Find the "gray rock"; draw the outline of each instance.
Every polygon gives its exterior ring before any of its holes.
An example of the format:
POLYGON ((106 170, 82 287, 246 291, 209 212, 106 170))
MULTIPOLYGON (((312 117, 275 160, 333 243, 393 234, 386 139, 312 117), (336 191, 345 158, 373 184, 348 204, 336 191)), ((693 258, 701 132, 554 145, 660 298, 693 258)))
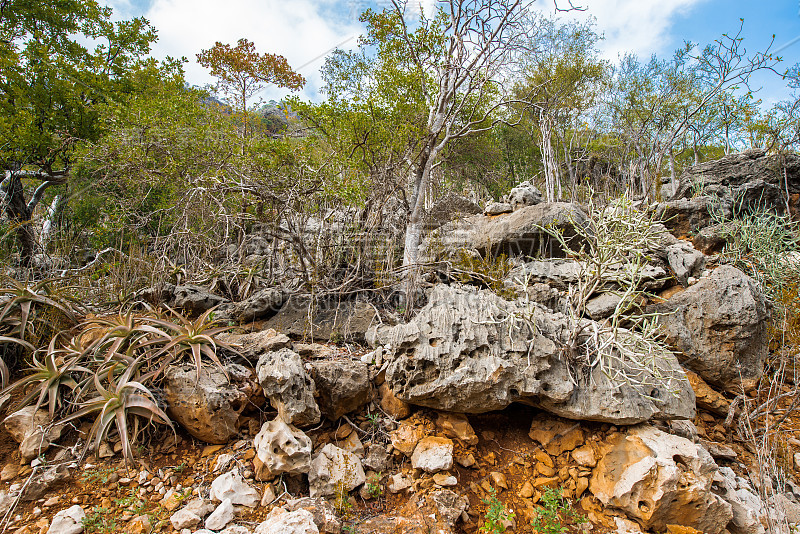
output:
POLYGON ((465 287, 437 285, 432 292, 428 303, 410 323, 375 328, 368 337, 370 343, 389 347, 386 382, 397 397, 403 401, 440 410, 462 413, 483 413, 504 408, 513 402, 527 403, 568 418, 630 424, 651 419, 692 419, 695 412, 694 393, 675 357, 667 351, 653 360, 657 362, 659 379, 644 369, 637 377, 642 387, 609 378, 598 365, 587 374, 573 373, 560 348, 567 339, 567 321, 563 316, 552 313, 534 304, 507 301, 490 292, 465 287))
POLYGON ((230 499, 226 498, 216 508, 205 521, 205 527, 216 531, 221 530, 234 520, 235 516, 235 511, 232 503, 230 499))
POLYGON ((21 500, 27 502, 38 500, 53 488, 69 479, 72 473, 72 467, 76 466, 74 463, 71 467, 69 464, 58 464, 36 472, 24 488, 21 494, 21 500))
POLYGON ((86 516, 84 511, 80 505, 75 505, 67 509, 58 512, 53 519, 46 534, 79 534, 84 531, 83 520, 86 516))
POLYGON ((320 421, 320 410, 313 396, 315 387, 314 381, 306 373, 303 362, 299 355, 291 350, 286 348, 264 354, 259 359, 257 366, 258 379, 266 396, 284 422, 301 426, 315 424, 320 421))
POLYGON ((239 417, 250 401, 260 393, 260 388, 252 371, 238 364, 229 363, 224 366, 228 373, 228 377, 216 366, 203 366, 198 380, 195 366, 182 366, 170 368, 165 375, 164 390, 168 415, 184 427, 193 436, 208 443, 221 444, 228 443, 238 432, 239 417))
POLYGON ((140 292, 137 297, 154 305, 165 304, 172 308, 182 310, 188 314, 197 315, 229 301, 223 297, 211 293, 205 288, 194 285, 176 285, 169 283, 163 283, 155 287, 146 289, 140 292))
POLYGON ((477 215, 447 224, 433 232, 423 242, 422 248, 424 259, 433 260, 454 257, 461 249, 475 250, 484 257, 496 257, 502 254, 509 256, 525 256, 549 258, 566 256, 563 247, 544 228, 561 230, 572 248, 576 248, 580 243, 575 231, 575 226, 588 226, 588 215, 579 205, 567 203, 544 203, 522 208, 502 217, 491 217, 483 215, 477 215))
POLYGON ((314 523, 321 533, 330 534, 339 534, 342 528, 341 523, 332 504, 326 500, 321 498, 314 499, 306 497, 306 498, 287 500, 285 507, 290 512, 302 509, 311 513, 314 519, 314 523))
POLYGON ((600 320, 611 316, 614 312, 619 304, 622 300, 622 296, 617 293, 611 292, 605 292, 591 299, 586 303, 585 312, 592 320, 600 320))
POLYGON ((264 328, 272 328, 295 338, 316 341, 363 341, 365 332, 373 323, 377 322, 375 308, 366 302, 358 301, 343 301, 319 302, 313 305, 309 298, 304 296, 293 296, 287 300, 276 315, 266 321, 264 328))
POLYGON ((676 244, 666 247, 666 253, 667 261, 674 273, 678 281, 684 286, 688 286, 688 277, 693 276, 698 277, 705 267, 706 262, 705 255, 694 248, 691 243, 681 242, 676 244))
MULTIPOLYGON (((526 279, 529 285, 534 282, 544 283, 560 289, 566 289, 571 285, 575 285, 586 268, 583 264, 574 260, 552 259, 550 260, 535 260, 526 262, 512 269, 506 279, 506 285, 512 285, 523 286, 526 279)), ((660 266, 652 264, 643 266, 639 271, 640 289, 651 290, 663 288, 667 281, 667 271, 660 266)), ((609 268, 603 281, 608 289, 616 288, 630 278, 630 266, 619 266, 615 268, 609 268)))
POLYGON ((544 199, 542 195, 538 189, 528 181, 525 181, 510 190, 506 200, 513 210, 517 210, 527 206, 531 206, 542 203, 544 199))
POLYGON ((62 425, 53 425, 48 411, 43 409, 37 410, 35 406, 30 405, 23 408, 7 416, 3 422, 6 430, 20 445, 20 451, 23 461, 28 462, 42 453, 48 450, 51 444, 61 437, 62 425))
POLYGON ((449 470, 453 464, 453 454, 454 444, 450 439, 438 437, 430 436, 424 438, 417 444, 411 457, 412 463, 412 467, 416 469, 421 469, 429 473, 434 473, 449 470))
POLYGON ((218 319, 222 321, 234 321, 240 323, 250 322, 274 315, 278 312, 286 301, 288 296, 282 289, 272 288, 266 288, 255 293, 243 301, 236 303, 228 304, 220 308, 218 312, 218 319))
POLYGON ((424 230, 426 233, 432 231, 453 220, 466 216, 478 214, 482 212, 480 206, 468 199, 450 192, 442 198, 434 203, 426 212, 424 218, 424 230))
POLYGON ((227 499, 233 504, 255 508, 259 504, 261 497, 260 493, 246 482, 236 470, 235 470, 219 476, 211 483, 210 498, 214 501, 221 502, 227 499))
POLYGON ((512 213, 513 209, 512 205, 508 203, 503 203, 493 202, 488 204, 484 210, 484 214, 491 216, 498 215, 506 213, 512 213))
POLYGON ((269 514, 266 520, 258 525, 253 534, 319 534, 319 530, 315 523, 313 514, 307 510, 301 509, 289 512, 282 508, 275 508, 269 514))
POLYGON ((332 421, 335 421, 345 414, 358 410, 366 404, 371 398, 371 384, 369 378, 369 367, 360 361, 346 360, 326 360, 311 362, 311 375, 315 384, 318 403, 321 412, 332 421))
POLYGON ((771 311, 771 306, 753 279, 734 267, 723 265, 716 269, 706 278, 662 303, 647 307, 648 312, 661 314, 658 319, 663 328, 667 341, 677 353, 682 362, 706 381, 726 389, 736 391, 742 386, 752 388, 763 372, 764 362, 768 353, 769 332, 768 327, 771 311))
POLYGON ((356 488, 365 482, 366 477, 359 459, 353 454, 330 443, 323 447, 319 453, 313 457, 309 474, 310 495, 312 498, 330 496, 341 490, 348 492, 356 488))
POLYGON ((750 484, 744 479, 736 475, 734 471, 727 467, 721 467, 714 475, 714 491, 731 506, 733 517, 727 527, 732 534, 763 534, 765 531, 762 521, 766 522, 763 506, 760 498, 750 484))

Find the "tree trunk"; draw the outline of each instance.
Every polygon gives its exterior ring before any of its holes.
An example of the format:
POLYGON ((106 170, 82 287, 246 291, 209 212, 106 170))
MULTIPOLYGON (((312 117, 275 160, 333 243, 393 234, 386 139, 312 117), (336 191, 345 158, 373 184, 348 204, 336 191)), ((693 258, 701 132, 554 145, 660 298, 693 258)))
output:
POLYGON ((5 212, 17 237, 20 247, 21 265, 28 268, 31 264, 36 248, 36 237, 31 222, 32 212, 25 200, 24 190, 20 176, 12 171, 5 184, 5 212))

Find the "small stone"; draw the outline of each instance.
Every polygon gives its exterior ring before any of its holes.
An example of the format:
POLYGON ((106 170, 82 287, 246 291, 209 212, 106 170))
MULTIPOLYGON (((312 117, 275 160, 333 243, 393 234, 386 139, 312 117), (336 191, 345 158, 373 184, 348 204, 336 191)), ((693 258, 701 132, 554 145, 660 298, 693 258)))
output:
POLYGON ((209 456, 220 450, 225 446, 223 445, 211 445, 204 447, 204 448, 201 454, 201 458, 204 458, 209 456))
POLYGON ((100 445, 98 451, 98 456, 102 459, 109 458, 113 457, 115 453, 111 447, 108 443, 104 441, 100 445))
POLYGON ((591 446, 587 444, 580 447, 572 451, 571 454, 572 458, 580 465, 586 467, 595 467, 597 463, 595 456, 594 451, 591 446))
POLYGON ((576 479, 575 499, 579 499, 588 488, 589 484, 589 479, 586 477, 581 477, 576 479))
POLYGON ((0 473, 0 481, 5 482, 12 480, 18 476, 20 470, 20 466, 12 462, 5 465, 5 466, 0 473))
POLYGON ((506 490, 508 489, 508 485, 506 477, 503 473, 495 471, 490 473, 489 477, 490 476, 496 487, 499 487, 506 490))
POLYGON ((456 477, 448 473, 437 473, 433 475, 433 480, 436 485, 444 487, 454 486, 458 484, 456 477))
POLYGON ((260 503, 261 507, 265 507, 272 503, 276 498, 275 492, 273 488, 272 484, 267 484, 264 489, 262 497, 260 503))
POLYGON ((526 499, 532 497, 534 493, 534 488, 530 481, 526 481, 523 485, 519 492, 519 496, 526 499))
POLYGON ((463 454, 456 456, 456 462, 463 467, 468 468, 475 466, 477 462, 473 454, 468 452, 467 454, 463 454))
POLYGON ((559 483, 559 477, 538 477, 531 482, 535 488, 557 484, 559 483))
POLYGON ((412 466, 416 469, 422 469, 427 472, 432 473, 444 470, 448 470, 452 467, 453 461, 453 452, 454 444, 450 439, 437 437, 427 437, 419 441, 412 456, 412 466))
POLYGON ((401 473, 397 473, 389 476, 389 481, 387 486, 390 492, 394 494, 398 493, 407 489, 412 486, 412 481, 401 473))
POLYGON ((424 429, 407 424, 401 424, 397 429, 391 432, 390 437, 392 446, 407 456, 411 456, 417 445, 424 436, 424 429))
POLYGON ((556 475, 556 470, 544 464, 540 463, 536 465, 536 469, 537 473, 543 476, 548 477, 552 477, 556 475))
POLYGON ((49 498, 43 503, 43 507, 51 507, 56 506, 59 502, 60 499, 59 496, 54 496, 49 498))
POLYGON ((353 428, 348 424, 342 424, 337 430, 334 437, 338 440, 343 440, 349 436, 353 432, 353 428))
POLYGON ((795 469, 796 470, 800 471, 800 453, 795 453, 793 457, 794 461, 794 465, 795 469))
POLYGON ((77 504, 67 509, 61 511, 56 514, 47 532, 49 534, 79 534, 84 531, 83 520, 86 517, 83 508, 77 504))

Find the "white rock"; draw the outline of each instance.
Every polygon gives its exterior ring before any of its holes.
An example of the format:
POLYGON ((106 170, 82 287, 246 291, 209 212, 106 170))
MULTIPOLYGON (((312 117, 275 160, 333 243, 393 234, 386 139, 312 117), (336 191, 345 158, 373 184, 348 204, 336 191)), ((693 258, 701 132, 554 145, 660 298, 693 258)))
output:
POLYGON ((337 490, 351 491, 365 482, 366 478, 361 462, 355 455, 332 444, 327 444, 312 460, 309 476, 310 497, 320 497, 334 495, 337 490))
POLYGON ((67 509, 61 511, 56 514, 46 534, 79 534, 84 531, 83 520, 85 517, 85 513, 81 506, 75 505, 67 509))
POLYGON ((292 512, 288 512, 280 508, 276 508, 268 515, 267 519, 256 527, 254 534, 319 534, 319 530, 314 521, 313 514, 307 510, 301 509, 292 512))
POLYGON ((170 521, 175 529, 180 530, 186 528, 193 528, 201 523, 204 517, 213 511, 215 507, 210 501, 198 498, 192 500, 180 510, 176 512, 170 517, 170 521))
POLYGON ((232 525, 222 530, 220 534, 252 534, 252 531, 251 531, 245 527, 238 525, 232 525))
POLYGON ((260 501, 261 496, 257 490, 245 482, 238 471, 231 471, 218 477, 212 482, 210 494, 211 499, 215 501, 221 502, 228 498, 232 504, 247 506, 254 509, 260 501))
POLYGON ((297 474, 308 473, 311 463, 312 444, 310 438, 300 430, 293 426, 286 423, 279 417, 274 420, 264 423, 260 431, 254 439, 253 444, 258 458, 264 465, 270 475, 277 475, 282 473, 297 474))
POLYGON ((219 472, 224 470, 228 468, 234 460, 233 455, 229 454, 220 454, 217 458, 215 465, 214 471, 219 472))
POLYGON ((209 517, 205 520, 205 527, 216 531, 221 530, 227 526, 235 517, 235 511, 230 500, 226 498, 221 503, 209 517))
POLYGON ((444 470, 449 470, 453 464, 453 443, 450 439, 437 437, 426 437, 417 444, 412 455, 412 466, 430 473, 433 473, 444 470))
POLYGON ((389 477, 389 481, 387 486, 390 492, 394 494, 398 493, 407 489, 411 487, 413 483, 409 478, 405 476, 401 473, 395 473, 389 477))

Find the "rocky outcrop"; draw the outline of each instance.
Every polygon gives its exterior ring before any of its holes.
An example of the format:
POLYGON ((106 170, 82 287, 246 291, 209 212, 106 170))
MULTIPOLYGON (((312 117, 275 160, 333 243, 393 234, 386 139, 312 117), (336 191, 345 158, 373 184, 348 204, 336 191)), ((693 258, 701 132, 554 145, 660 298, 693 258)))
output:
POLYGON ((264 424, 254 439, 253 443, 260 466, 257 462, 257 478, 263 480, 268 479, 283 473, 294 474, 306 473, 310 470, 312 446, 311 440, 300 430, 278 418, 264 424))
POLYGON ((768 350, 770 305, 753 279, 734 267, 723 265, 713 271, 710 275, 686 290, 678 293, 665 302, 648 307, 648 312, 657 313, 668 343, 677 353, 682 362, 709 383, 728 389, 751 388, 761 375, 768 350))
POLYGON ((638 385, 647 384, 646 391, 627 381, 613 380, 599 366, 579 372, 566 359, 560 347, 566 341, 567 325, 564 317, 523 301, 507 301, 490 292, 463 287, 439 285, 432 291, 428 303, 411 322, 393 327, 383 326, 373 329, 368 337, 373 346, 382 345, 389 350, 386 382, 397 397, 407 402, 440 410, 464 413, 482 413, 504 408, 513 402, 522 402, 539 407, 566 418, 631 424, 652 419, 692 418, 694 414, 694 393, 673 355, 667 352, 654 359, 658 367, 655 376, 646 369, 621 369, 628 365, 624 357, 618 358, 621 371, 637 373, 638 385))
POLYGON ((377 322, 375 308, 368 303, 360 301, 322 302, 312 303, 310 298, 303 296, 293 296, 286 301, 278 313, 267 321, 265 328, 271 328, 297 339, 324 341, 334 340, 339 341, 363 341, 365 332, 373 323, 377 322))
POLYGON ((601 446, 600 459, 593 473, 589 489, 604 505, 620 509, 648 530, 664 531, 669 524, 688 526, 709 534, 718 534, 724 530, 734 517, 731 505, 712 491, 717 467, 709 453, 700 446, 686 439, 668 434, 649 426, 642 426, 610 436, 601 446))
POLYGON ((246 299, 240 302, 226 304, 220 307, 217 314, 217 318, 222 322, 233 321, 240 323, 245 323, 275 315, 281 308, 288 298, 287 294, 283 290, 276 288, 266 288, 255 293, 246 299))
POLYGON ((258 379, 267 398, 285 422, 302 426, 318 423, 320 419, 320 411, 314 399, 314 382, 306 373, 303 362, 298 354, 287 348, 262 354, 257 365, 258 379))
MULTIPOLYGON (((556 288, 565 289, 577 283, 580 278, 585 275, 586 265, 574 260, 557 259, 549 261, 537 260, 526 262, 511 270, 506 279, 506 285, 523 286, 526 280, 528 284, 535 282, 544 283, 556 288)), ((667 271, 659 265, 645 265, 639 271, 637 277, 640 282, 640 288, 650 290, 663 288, 667 281, 667 271)), ((630 277, 630 266, 619 266, 615 268, 608 268, 602 281, 610 288, 626 284, 630 277)))
POLYGON ((198 381, 196 368, 192 366, 171 367, 165 375, 164 390, 168 414, 196 438, 208 443, 225 444, 237 434, 240 415, 247 406, 249 401, 260 393, 260 388, 251 370, 239 365, 230 363, 225 366, 228 376, 217 366, 203 366, 198 381))
POLYGON ((304 509, 289 512, 282 508, 275 508, 269 514, 266 520, 258 525, 253 534, 319 534, 319 530, 314 521, 314 517, 311 512, 304 509))
POLYGON ((371 398, 371 386, 369 376, 369 367, 360 361, 344 360, 324 360, 311 362, 311 375, 315 383, 318 402, 321 412, 333 422, 343 415, 359 409, 365 405, 371 398))
POLYGON ((529 181, 525 181, 511 189, 506 198, 506 202, 511 205, 513 210, 517 210, 525 207, 539 204, 543 202, 544 198, 540 191, 529 181))
POLYGON ((176 285, 169 283, 162 283, 157 286, 143 290, 136 297, 154 305, 165 304, 174 309, 178 309, 193 315, 198 315, 210 309, 228 302, 225 298, 210 292, 204 287, 193 285, 176 285))
POLYGON ((588 224, 588 215, 579 205, 567 203, 542 203, 521 208, 512 213, 495 216, 476 215, 450 223, 441 227, 424 240, 422 247, 424 256, 429 259, 454 256, 461 249, 475 250, 484 257, 504 254, 508 256, 555 257, 564 257, 565 254, 561 244, 544 229, 560 230, 573 248, 579 245, 575 230, 576 225, 584 227, 588 224))

